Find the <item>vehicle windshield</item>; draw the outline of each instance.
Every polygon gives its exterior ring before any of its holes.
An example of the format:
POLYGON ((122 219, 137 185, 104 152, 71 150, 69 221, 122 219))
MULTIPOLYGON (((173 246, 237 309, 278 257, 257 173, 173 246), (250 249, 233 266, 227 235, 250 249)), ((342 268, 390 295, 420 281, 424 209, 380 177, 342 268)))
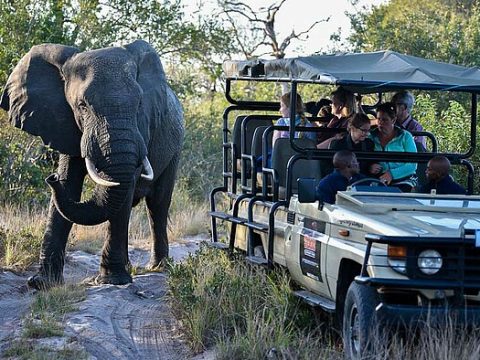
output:
POLYGON ((365 195, 356 194, 351 196, 362 204, 375 205, 373 204, 382 205, 407 205, 437 207, 441 207, 471 209, 480 209, 480 199, 449 198, 419 197, 391 196, 365 195))

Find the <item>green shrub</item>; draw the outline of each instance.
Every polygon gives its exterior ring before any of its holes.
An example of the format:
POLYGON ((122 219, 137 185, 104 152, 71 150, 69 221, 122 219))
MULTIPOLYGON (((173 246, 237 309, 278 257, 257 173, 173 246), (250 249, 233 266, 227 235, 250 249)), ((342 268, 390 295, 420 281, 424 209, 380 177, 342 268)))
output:
POLYGON ((44 180, 48 175, 54 169, 58 154, 43 145, 40 139, 14 128, 8 124, 5 119, 0 118, 0 198, 0 202, 21 203, 33 205, 42 204, 47 204, 50 194, 46 187, 44 180))

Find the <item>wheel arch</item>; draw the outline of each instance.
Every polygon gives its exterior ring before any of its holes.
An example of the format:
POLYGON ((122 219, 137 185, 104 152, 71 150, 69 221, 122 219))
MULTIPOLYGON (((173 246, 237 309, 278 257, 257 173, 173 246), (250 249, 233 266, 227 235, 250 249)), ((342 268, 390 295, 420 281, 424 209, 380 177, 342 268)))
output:
POLYGON ((336 296, 335 300, 336 304, 336 322, 340 329, 342 328, 344 307, 347 292, 350 285, 354 280, 355 276, 360 275, 361 271, 362 265, 355 261, 350 259, 345 258, 341 260, 338 273, 336 291, 336 296))

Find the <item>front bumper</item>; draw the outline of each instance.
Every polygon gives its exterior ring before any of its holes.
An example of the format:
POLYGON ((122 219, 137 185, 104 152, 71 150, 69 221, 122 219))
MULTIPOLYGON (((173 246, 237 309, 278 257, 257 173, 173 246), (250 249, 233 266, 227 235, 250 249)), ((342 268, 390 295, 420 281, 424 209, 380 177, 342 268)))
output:
MULTIPOLYGON (((480 302, 472 301, 467 302, 460 302, 461 305, 456 305, 449 303, 442 305, 435 304, 422 306, 417 305, 393 304, 390 302, 381 302, 376 308, 377 319, 381 322, 395 325, 430 324, 450 322, 467 325, 480 325, 480 302)), ((457 293, 457 299, 464 299, 464 295, 469 294, 478 294, 480 287, 479 283, 451 281, 399 279, 393 279, 377 278, 357 276, 355 279, 356 282, 365 286, 382 287, 400 289, 435 289, 452 290, 457 293)))
POLYGON ((451 323, 462 325, 472 325, 476 326, 480 325, 480 305, 463 306, 459 307, 449 306, 436 306, 426 307, 407 305, 402 305, 388 304, 381 302, 376 308, 376 312, 377 318, 380 323, 387 323, 391 325, 420 325, 424 324, 429 325, 451 323))

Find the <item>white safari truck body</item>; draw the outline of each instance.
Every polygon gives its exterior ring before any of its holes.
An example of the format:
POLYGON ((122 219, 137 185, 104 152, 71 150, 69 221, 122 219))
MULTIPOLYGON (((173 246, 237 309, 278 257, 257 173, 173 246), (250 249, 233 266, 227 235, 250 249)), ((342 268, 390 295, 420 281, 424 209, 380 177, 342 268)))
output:
MULTIPOLYGON (((227 62, 224 66, 227 81, 226 96, 231 104, 224 112, 223 170, 223 185, 211 192, 212 246, 243 252, 249 262, 274 270, 284 266, 301 289, 294 293, 309 303, 335 315, 343 334, 345 353, 348 358, 359 359, 369 351, 369 337, 375 324, 405 324, 448 316, 468 324, 480 324, 480 196, 474 195, 474 168, 468 160, 476 149, 477 107, 477 94, 480 90, 480 70, 440 63, 390 52, 366 53, 264 61, 227 62), (335 204, 321 203, 313 195, 315 185, 323 175, 322 162, 331 161, 334 151, 320 150, 304 139, 295 138, 295 131, 330 132, 321 125, 310 127, 279 127, 274 125, 279 102, 236 100, 230 93, 231 83, 237 81, 263 81, 288 82, 291 88, 291 99, 295 99, 298 85, 303 83, 342 86, 358 94, 378 93, 379 103, 384 94, 403 89, 434 91, 459 91, 467 94, 470 100, 471 125, 465 132, 470 138, 470 148, 463 154, 444 153, 438 152, 435 135, 427 132, 413 134, 427 136, 432 142, 426 152, 356 152, 358 160, 376 161, 416 162, 421 169, 434 155, 444 155, 455 166, 466 169, 467 195, 451 195, 403 193, 380 186, 353 186, 337 193, 335 204), (273 147, 269 141, 274 130, 289 130, 290 139, 281 139, 283 147, 273 147), (227 222, 229 231, 225 242, 218 240, 217 221, 227 222), (225 194, 231 206, 225 211, 217 211, 219 194, 225 194), (229 116, 235 111, 246 111, 246 115, 237 116, 232 131, 229 116)), ((363 109, 374 114, 374 104, 363 109)), ((292 106, 291 119, 296 114, 292 106)))

